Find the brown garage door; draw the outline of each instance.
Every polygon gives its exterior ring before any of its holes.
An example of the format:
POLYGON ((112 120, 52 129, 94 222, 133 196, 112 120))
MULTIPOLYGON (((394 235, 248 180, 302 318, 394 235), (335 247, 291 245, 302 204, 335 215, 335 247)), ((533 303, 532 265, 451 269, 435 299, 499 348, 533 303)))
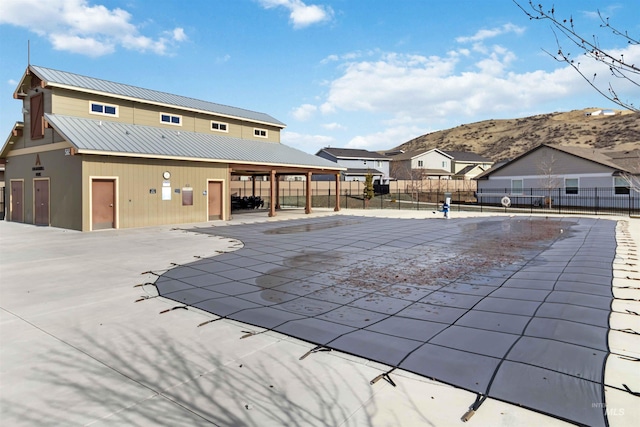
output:
POLYGON ((11 181, 11 210, 10 215, 11 221, 20 222, 24 222, 23 201, 23 181, 11 181))
POLYGON ((49 179, 40 179, 38 180, 34 180, 34 221, 35 225, 50 225, 49 218, 49 179))
POLYGON ((115 181, 113 180, 94 179, 92 182, 92 230, 115 228, 115 181))
POLYGON ((222 219, 222 182, 210 181, 208 184, 208 219, 213 220, 222 219))

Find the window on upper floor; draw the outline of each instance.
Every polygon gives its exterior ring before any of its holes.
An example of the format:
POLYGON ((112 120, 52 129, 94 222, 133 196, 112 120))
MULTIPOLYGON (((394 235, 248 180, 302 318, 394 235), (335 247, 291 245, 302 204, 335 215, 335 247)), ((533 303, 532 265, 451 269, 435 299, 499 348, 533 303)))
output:
POLYGON ((228 133, 228 125, 227 123, 212 121, 211 124, 211 130, 215 131, 228 133))
POLYGON ((93 114, 104 115, 118 117, 118 107, 115 105, 106 104, 97 102, 90 102, 90 113, 93 114))
POLYGON ((579 179, 577 178, 565 178, 565 194, 578 194, 579 190, 579 179))
POLYGON ((446 168, 447 167, 447 163, 446 161, 442 161, 442 168, 446 168))
POLYGON ((254 128, 254 136, 262 138, 267 138, 268 136, 268 134, 267 130, 264 129, 254 128))
POLYGON ((627 179, 626 179, 622 177, 614 177, 614 193, 617 195, 629 195, 630 193, 630 184, 627 179))
POLYGON ((160 113, 160 122, 166 124, 174 125, 177 126, 181 126, 182 124, 182 116, 165 113, 160 113))
POLYGON ((422 160, 418 160, 418 167, 422 168, 424 166, 424 162, 422 160))
POLYGON ((382 167, 382 163, 381 161, 377 161, 376 166, 377 167, 382 167))

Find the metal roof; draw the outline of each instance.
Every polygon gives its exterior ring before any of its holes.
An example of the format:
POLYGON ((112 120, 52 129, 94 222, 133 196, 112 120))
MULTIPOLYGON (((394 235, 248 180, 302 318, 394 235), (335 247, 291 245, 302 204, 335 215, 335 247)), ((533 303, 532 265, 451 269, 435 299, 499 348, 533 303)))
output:
POLYGON ((419 149, 421 150, 416 150, 405 152, 395 155, 391 156, 391 161, 409 160, 422 155, 433 152, 437 152, 443 155, 444 157, 453 158, 450 154, 441 150, 437 149, 419 149))
POLYGON ((335 148, 328 147, 320 150, 316 155, 323 151, 328 154, 336 158, 345 159, 365 159, 386 160, 390 159, 386 156, 376 152, 372 152, 367 150, 361 149, 335 148))
POLYGON ((377 175, 379 174, 384 175, 384 172, 381 171, 376 169, 350 168, 343 173, 346 175, 368 175, 366 174, 370 173, 373 175, 377 175))
POLYGON ((484 179, 506 166, 514 163, 534 152, 540 149, 545 148, 553 149, 559 151, 608 167, 616 171, 628 172, 632 174, 638 174, 640 172, 634 164, 638 164, 636 160, 640 152, 636 151, 618 152, 607 152, 594 148, 541 144, 519 155, 513 159, 507 162, 494 164, 493 167, 474 178, 477 179, 484 179))
POLYGON ((55 130, 77 149, 79 154, 99 154, 121 156, 152 158, 167 158, 222 163, 237 163, 328 170, 334 172, 346 169, 333 162, 301 151, 279 143, 266 142, 162 128, 67 116, 45 114, 45 118, 55 130))
POLYGON ((466 162, 487 163, 493 163, 491 160, 476 153, 467 151, 442 151, 451 156, 455 161, 460 162, 466 162))
POLYGON ((71 87, 80 90, 98 93, 108 96, 124 97, 152 103, 161 104, 178 108, 211 113, 228 117, 239 118, 282 127, 286 126, 285 124, 267 114, 219 104, 187 97, 99 79, 33 65, 29 65, 29 69, 48 86, 71 87))

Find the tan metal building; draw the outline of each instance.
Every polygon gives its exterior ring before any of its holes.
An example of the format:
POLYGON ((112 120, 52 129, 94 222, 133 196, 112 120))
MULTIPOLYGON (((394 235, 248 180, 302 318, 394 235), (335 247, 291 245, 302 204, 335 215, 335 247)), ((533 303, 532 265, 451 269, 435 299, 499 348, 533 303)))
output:
MULTIPOLYGON (((283 123, 266 114, 31 65, 27 69, 14 93, 14 98, 22 100, 24 121, 15 125, 0 152, 0 159, 5 159, 6 201, 6 220, 86 231, 108 228, 124 228, 230 219, 230 181, 232 175, 270 176, 272 200, 276 200, 279 176, 289 174, 306 175, 310 184, 312 174, 329 174, 338 177, 343 168, 334 163, 280 144, 280 131, 285 127, 283 123)), ((307 190, 306 212, 311 212, 310 189, 307 190)), ((269 215, 276 215, 276 203, 270 203, 269 215)), ((339 194, 339 179, 336 179, 336 194, 339 194)))

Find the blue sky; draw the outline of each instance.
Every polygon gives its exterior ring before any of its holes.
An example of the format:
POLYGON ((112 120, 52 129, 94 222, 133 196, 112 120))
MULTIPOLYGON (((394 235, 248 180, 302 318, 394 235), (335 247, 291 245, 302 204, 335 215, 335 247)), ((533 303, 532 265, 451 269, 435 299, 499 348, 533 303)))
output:
MULTIPOLYGON (((15 121, 21 120, 21 104, 11 96, 27 65, 27 46, 30 39, 30 59, 33 64, 267 113, 287 124, 281 142, 313 154, 325 146, 378 150, 391 148, 426 133, 487 119, 511 118, 591 107, 612 108, 617 107, 599 95, 576 73, 541 50, 557 51, 553 32, 547 23, 530 21, 511 0, 194 0, 188 2, 164 0, 1 0, 0 5, 0 128, 8 135, 15 121)), ((630 46, 598 28, 597 9, 615 25, 640 38, 640 2, 636 0, 603 1, 585 0, 535 0, 555 9, 558 16, 573 17, 580 32, 597 35, 601 46, 623 55, 627 61, 640 65, 640 46, 630 46)), ((595 64, 582 59, 581 68, 588 75, 598 72, 597 83, 606 86, 611 82, 626 101, 640 105, 640 89, 609 78, 607 70, 595 69, 595 64)))

